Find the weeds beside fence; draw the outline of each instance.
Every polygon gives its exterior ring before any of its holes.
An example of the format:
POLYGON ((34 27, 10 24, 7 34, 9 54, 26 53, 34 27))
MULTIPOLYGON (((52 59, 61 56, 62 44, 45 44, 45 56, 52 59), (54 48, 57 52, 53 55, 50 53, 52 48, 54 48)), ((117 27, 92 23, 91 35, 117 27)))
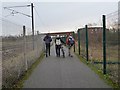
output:
POLYGON ((13 85, 13 82, 14 84, 24 72, 33 64, 43 51, 44 50, 42 40, 42 35, 36 35, 34 41, 35 39, 34 44, 35 42, 34 51, 32 47, 33 46, 32 41, 32 36, 26 36, 26 42, 23 37, 4 37, 2 41, 2 70, 3 68, 2 72, 3 78, 2 76, 3 80, 2 81, 3 87, 8 88, 13 85))

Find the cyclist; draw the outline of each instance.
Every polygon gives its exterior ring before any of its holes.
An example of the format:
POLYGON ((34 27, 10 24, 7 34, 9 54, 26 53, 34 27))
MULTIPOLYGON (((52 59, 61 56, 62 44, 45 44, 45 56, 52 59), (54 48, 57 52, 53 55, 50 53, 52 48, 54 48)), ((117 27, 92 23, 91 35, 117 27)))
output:
POLYGON ((62 43, 64 43, 64 42, 58 34, 57 37, 55 39, 55 43, 56 55, 58 57, 60 57, 60 51, 62 43))

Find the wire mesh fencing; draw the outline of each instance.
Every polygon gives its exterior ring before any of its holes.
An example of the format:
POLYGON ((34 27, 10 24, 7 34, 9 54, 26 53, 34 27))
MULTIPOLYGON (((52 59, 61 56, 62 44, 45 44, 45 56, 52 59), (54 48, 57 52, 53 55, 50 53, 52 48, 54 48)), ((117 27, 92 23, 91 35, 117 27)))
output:
POLYGON ((3 27, 2 46, 2 77, 2 87, 5 88, 9 88, 14 85, 24 73, 25 72, 27 71, 36 60, 36 59, 40 57, 40 55, 44 50, 43 35, 41 35, 39 34, 34 36, 34 42, 33 39, 32 33, 29 32, 33 31, 31 29, 26 27, 26 30, 27 32, 25 36, 23 34, 23 26, 17 25, 13 23, 3 20, 2 27, 3 27), (18 32, 13 35, 10 35, 15 31, 18 32), (33 41, 34 43, 34 50, 33 47, 33 41), (13 32, 11 31, 8 30, 13 30, 13 32))
POLYGON ((86 58, 86 40, 85 29, 84 28, 80 30, 80 53, 82 56, 82 57, 86 58))
POLYGON ((0 89, 2 89, 2 40, 0 36, 0 89))
MULTIPOLYGON (((76 49, 79 49, 79 46, 80 44, 80 55, 86 59, 87 59, 87 55, 85 54, 87 54, 86 49, 87 51, 86 46, 87 43, 88 45, 88 54, 89 62, 92 63, 98 62, 102 62, 103 58, 102 60, 102 51, 103 53, 102 48, 102 27, 98 26, 100 27, 96 26, 88 26, 87 30, 88 30, 87 34, 88 32, 88 41, 86 41, 87 39, 86 40, 87 36, 86 38, 86 32, 85 28, 79 29, 79 33, 78 31, 79 34, 77 34, 79 39, 77 40, 80 40, 76 42, 78 42, 77 48, 76 46, 76 49)), ((102 70, 102 64, 95 64, 96 68, 98 68, 102 70)), ((79 51, 79 50, 76 50, 78 51, 79 51)))
MULTIPOLYGON (((2 21, 0 19, 0 89, 2 89, 2 35, 1 37, 2 31, 2 21)), ((0 4, 1 6, 1 2, 0 4)), ((1 13, 0 12, 0 14, 1 14, 1 13)))
POLYGON ((118 44, 119 46, 118 41, 118 11, 116 11, 107 15, 106 16, 106 23, 107 25, 106 26, 109 30, 106 31, 106 60, 108 64, 107 65, 107 73, 110 74, 110 78, 116 82, 118 82, 118 64, 120 64, 120 62, 118 60, 118 44))
MULTIPOLYGON (((88 41, 86 41, 87 39, 85 27, 80 29, 78 29, 78 34, 77 32, 78 37, 77 42, 78 44, 76 45, 76 49, 79 49, 80 46, 80 50, 77 50, 77 54, 78 53, 87 60, 87 58, 89 59, 88 62, 94 66, 97 68, 95 69, 102 71, 105 75, 104 71, 109 75, 109 79, 110 78, 116 83, 118 83, 119 78, 118 77, 119 75, 118 70, 118 66, 120 63, 118 59, 118 44, 119 46, 118 40, 119 42, 118 37, 118 23, 117 19, 118 20, 116 12, 114 13, 116 14, 111 14, 112 16, 108 15, 110 16, 108 18, 107 15, 105 20, 106 20, 105 24, 106 22, 105 33, 106 31, 105 36, 103 33, 104 26, 101 25, 97 26, 98 25, 94 26, 88 26, 87 30, 88 36, 88 41), (87 55, 87 44, 88 46, 88 58, 87 55), (103 40, 104 37, 107 39, 104 41, 103 40), (105 47, 104 49, 104 44, 105 42, 105 47), (106 61, 105 59, 106 57, 106 61)), ((102 18, 101 21, 102 23, 102 18)))
POLYGON ((89 48, 88 53, 89 51, 89 60, 90 60, 93 65, 94 63, 94 66, 98 69, 103 70, 102 64, 95 64, 95 62, 103 62, 102 51, 103 53, 102 42, 102 27, 98 27, 94 26, 96 27, 88 27, 88 36, 89 48))

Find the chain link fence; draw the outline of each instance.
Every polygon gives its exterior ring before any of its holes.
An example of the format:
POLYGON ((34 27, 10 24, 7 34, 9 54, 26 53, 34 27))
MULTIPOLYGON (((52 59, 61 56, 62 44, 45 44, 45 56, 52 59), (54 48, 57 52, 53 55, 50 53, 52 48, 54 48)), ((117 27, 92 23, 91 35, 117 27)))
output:
POLYGON ((9 88, 19 79, 21 75, 23 75, 26 70, 31 67, 31 65, 35 62, 37 58, 39 58, 42 53, 44 50, 43 35, 41 35, 39 34, 34 36, 34 40, 35 41, 33 41, 32 32, 31 34, 32 30, 31 29, 26 27, 26 34, 24 37, 23 30, 23 26, 17 25, 13 23, 6 20, 2 19, 2 28, 3 32, 2 41, 2 77, 2 87, 5 88, 9 88), (33 47, 33 43, 34 42, 34 46, 34 50, 33 47), (10 35, 13 34, 15 35, 10 35))

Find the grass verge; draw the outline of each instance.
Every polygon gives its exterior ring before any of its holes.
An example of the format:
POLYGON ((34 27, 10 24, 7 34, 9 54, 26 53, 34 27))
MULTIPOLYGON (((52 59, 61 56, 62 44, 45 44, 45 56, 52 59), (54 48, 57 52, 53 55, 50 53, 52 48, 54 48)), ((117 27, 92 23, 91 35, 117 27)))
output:
POLYGON ((75 53, 75 54, 80 60, 81 61, 94 71, 95 73, 99 75, 99 77, 105 81, 108 85, 112 86, 112 88, 116 89, 120 89, 120 86, 116 83, 115 83, 109 78, 110 76, 108 74, 104 75, 102 71, 103 70, 99 70, 94 67, 96 66, 94 66, 88 62, 87 63, 86 59, 82 58, 79 54, 75 53))
MULTIPOLYGON (((40 56, 31 66, 19 79, 13 86, 14 87, 8 88, 11 90, 17 90, 15 89, 20 90, 21 90, 23 86, 25 80, 27 80, 29 78, 33 71, 38 65, 42 60, 44 58, 44 54, 43 52, 40 56)), ((6 89, 7 88, 3 88, 2 90, 6 89)))

